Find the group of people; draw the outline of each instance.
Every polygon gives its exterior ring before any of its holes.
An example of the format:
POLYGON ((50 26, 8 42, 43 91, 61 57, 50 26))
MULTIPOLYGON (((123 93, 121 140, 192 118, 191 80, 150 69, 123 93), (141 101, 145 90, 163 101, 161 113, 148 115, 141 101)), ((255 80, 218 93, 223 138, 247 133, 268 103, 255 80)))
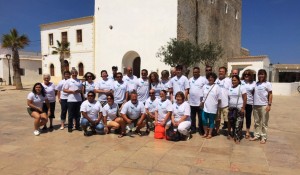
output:
POLYGON ((262 144, 266 143, 269 114, 272 102, 272 88, 271 83, 267 81, 267 72, 262 69, 258 71, 258 79, 255 83, 252 70, 245 70, 240 78, 237 70, 233 70, 230 78, 226 77, 227 73, 227 67, 220 67, 218 76, 212 72, 212 67, 208 66, 204 69, 206 76, 200 76, 200 67, 193 67, 193 75, 189 80, 183 73, 183 67, 179 65, 171 70, 171 76, 168 70, 162 70, 160 79, 157 72, 148 73, 146 69, 141 69, 141 79, 135 76, 131 67, 127 67, 126 76, 119 72, 116 66, 111 67, 113 74, 109 76, 106 70, 101 70, 101 80, 95 82, 96 75, 88 71, 84 76, 84 82, 77 78, 78 73, 76 69, 64 72, 64 79, 56 86, 50 82, 51 77, 48 73, 43 75, 44 83, 36 83, 27 98, 28 112, 34 119, 34 135, 40 135, 40 126, 44 130, 53 130, 56 95, 61 106, 61 130, 65 129, 66 116, 68 112, 68 132, 72 132, 74 126, 76 130, 82 130, 85 136, 96 134, 106 134, 113 131, 120 133, 118 137, 123 137, 129 132, 142 136, 141 129, 146 126, 146 133, 148 133, 158 125, 162 126, 167 130, 171 127, 180 133, 182 140, 189 140, 194 133, 198 132, 204 138, 209 139, 213 137, 213 133, 220 134, 221 119, 224 123, 223 129, 227 129, 227 138, 239 143, 243 136, 242 132, 244 117, 246 122, 246 131, 245 138, 252 141, 259 140, 262 144), (254 117, 254 136, 250 138, 250 131, 252 112, 254 117), (46 125, 49 117, 50 123, 49 129, 46 125))

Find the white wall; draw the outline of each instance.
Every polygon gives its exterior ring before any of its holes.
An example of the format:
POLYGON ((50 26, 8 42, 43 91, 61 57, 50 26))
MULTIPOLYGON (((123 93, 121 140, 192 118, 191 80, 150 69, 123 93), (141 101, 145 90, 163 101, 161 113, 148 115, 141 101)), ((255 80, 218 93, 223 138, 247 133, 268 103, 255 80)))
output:
POLYGON ((282 95, 286 96, 295 95, 299 93, 297 90, 297 89, 300 84, 299 82, 291 83, 278 83, 272 82, 272 91, 273 95, 282 95))
POLYGON ((95 16, 94 14, 96 32, 95 30, 95 70, 98 74, 102 69, 106 69, 110 75, 112 66, 118 66, 120 71, 122 71, 122 60, 125 54, 130 51, 134 51, 138 53, 141 58, 141 69, 145 68, 151 71, 155 71, 158 69, 160 73, 164 69, 169 69, 169 67, 162 63, 159 58, 156 58, 156 53, 161 46, 166 45, 170 38, 177 38, 177 0, 99 0, 95 0, 95 16), (110 26, 114 27, 111 29, 108 27, 110 26))
POLYGON ((250 69, 255 71, 257 73, 259 69, 265 69, 268 73, 268 67, 270 62, 268 58, 260 59, 259 59, 244 58, 239 60, 233 61, 229 61, 228 64, 228 75, 230 75, 233 66, 248 66, 241 71, 240 72, 239 76, 241 77, 243 73, 246 69, 250 69))
MULTIPOLYGON (((42 82, 42 74, 39 74, 38 68, 42 68, 42 61, 40 60, 20 59, 20 68, 26 69, 24 70, 26 75, 22 76, 21 75, 22 84, 25 85, 32 85, 37 82, 42 82)), ((13 73, 11 69, 11 76, 13 76, 13 73)), ((7 81, 8 83, 8 78, 7 81)), ((13 79, 12 80, 13 82, 13 79)))
POLYGON ((43 57, 43 73, 50 73, 50 65, 54 63, 55 71, 55 76, 51 77, 51 81, 57 83, 61 78, 59 55, 52 55, 52 47, 57 45, 56 40, 61 41, 61 32, 67 32, 68 38, 68 42, 70 42, 70 49, 71 53, 69 58, 64 59, 69 61, 69 68, 75 67, 78 71, 78 64, 83 62, 84 68, 84 72, 90 71, 94 73, 94 28, 93 17, 85 17, 63 21, 41 25, 41 31, 42 55, 48 55, 43 57), (80 29, 82 30, 82 43, 77 43, 77 37, 76 30, 80 29), (54 33, 53 34, 54 45, 50 46, 48 37, 50 33, 54 33))

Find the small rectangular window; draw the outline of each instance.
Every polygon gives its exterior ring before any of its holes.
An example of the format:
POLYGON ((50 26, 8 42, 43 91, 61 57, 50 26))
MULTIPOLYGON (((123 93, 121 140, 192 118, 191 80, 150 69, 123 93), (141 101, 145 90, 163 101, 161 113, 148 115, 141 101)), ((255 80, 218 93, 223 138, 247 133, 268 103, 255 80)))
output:
POLYGON ((21 76, 25 76, 25 69, 24 68, 20 68, 20 72, 19 72, 21 76))
POLYGON ((82 41, 82 30, 81 29, 76 31, 77 37, 77 43, 81 43, 82 41))
POLYGON ((235 18, 236 19, 240 18, 239 17, 239 13, 236 9, 235 18))
POLYGON ((66 42, 64 43, 68 42, 68 39, 67 32, 62 32, 61 35, 61 42, 66 42))
POLYGON ((225 3, 225 14, 229 13, 228 12, 228 5, 229 4, 225 3))
POLYGON ((52 46, 53 44, 53 34, 52 33, 48 35, 50 36, 48 37, 49 39, 49 45, 52 46))
POLYGON ((39 75, 42 75, 42 68, 38 68, 38 71, 39 75))

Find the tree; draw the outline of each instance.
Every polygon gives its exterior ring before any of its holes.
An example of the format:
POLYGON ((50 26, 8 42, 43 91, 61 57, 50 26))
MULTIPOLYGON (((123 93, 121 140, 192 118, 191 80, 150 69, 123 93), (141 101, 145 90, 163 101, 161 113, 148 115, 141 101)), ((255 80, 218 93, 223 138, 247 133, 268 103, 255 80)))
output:
POLYGON ((20 73, 20 64, 19 53, 19 49, 23 49, 25 46, 29 45, 30 41, 28 37, 27 36, 23 34, 24 35, 19 36, 18 31, 14 28, 12 29, 11 29, 9 34, 4 34, 1 39, 2 41, 2 47, 4 48, 8 48, 12 50, 12 58, 13 74, 14 78, 13 79, 14 84, 16 87, 16 89, 23 89, 20 73))
POLYGON ((70 47, 69 49, 70 43, 68 42, 59 42, 57 39, 57 43, 58 47, 52 47, 54 50, 53 49, 52 54, 59 54, 60 67, 61 71, 62 78, 63 80, 63 74, 65 70, 64 60, 65 56, 70 54, 70 47))
POLYGON ((161 58, 164 63, 173 67, 177 65, 181 65, 183 66, 183 70, 187 76, 188 72, 188 67, 200 62, 201 57, 200 56, 200 47, 198 47, 198 45, 192 43, 188 40, 178 41, 178 40, 173 38, 172 40, 167 43, 167 45, 161 47, 155 56, 161 58))
POLYGON ((189 40, 186 40, 180 41, 176 39, 170 39, 172 40, 167 43, 167 45, 161 47, 155 56, 161 58, 164 63, 171 66, 182 65, 184 69, 185 75, 188 75, 189 71, 188 68, 194 65, 201 63, 205 65, 209 65, 213 66, 216 61, 222 56, 223 50, 221 46, 217 43, 211 43, 213 42, 199 44, 199 45, 191 43, 189 40))

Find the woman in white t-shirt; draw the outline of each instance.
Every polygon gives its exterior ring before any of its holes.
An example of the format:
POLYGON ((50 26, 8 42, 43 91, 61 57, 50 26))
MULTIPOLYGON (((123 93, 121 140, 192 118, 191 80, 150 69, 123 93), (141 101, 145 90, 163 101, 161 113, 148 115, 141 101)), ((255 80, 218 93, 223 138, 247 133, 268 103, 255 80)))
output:
POLYGON ((251 121, 253 105, 253 99, 254 89, 256 85, 256 83, 257 82, 253 81, 253 71, 252 71, 248 69, 243 72, 242 77, 241 85, 246 89, 247 95, 247 103, 245 108, 245 112, 246 128, 246 133, 245 138, 248 139, 250 138, 250 133, 251 121))
POLYGON ((190 129, 191 125, 190 112, 190 105, 185 101, 185 97, 183 92, 180 91, 176 93, 175 97, 176 101, 173 105, 172 116, 171 116, 173 127, 178 129, 179 133, 180 133, 184 136, 183 140, 189 140, 191 137, 190 129))
POLYGON ((168 70, 163 70, 161 73, 161 78, 160 82, 162 89, 166 91, 167 92, 166 97, 166 98, 170 100, 169 85, 169 77, 170 75, 168 70))
POLYGON ((118 137, 120 138, 124 136, 126 136, 125 123, 123 119, 119 115, 119 109, 118 104, 114 103, 114 98, 113 94, 110 93, 106 95, 107 100, 107 104, 103 107, 102 112, 103 117, 103 121, 105 128, 106 133, 108 133, 111 128, 115 129, 121 129, 121 132, 119 136, 118 137))
POLYGON ((230 139, 231 137, 231 128, 232 126, 234 142, 239 143, 242 137, 242 129, 244 116, 245 108, 247 100, 247 95, 246 90, 240 83, 240 79, 238 75, 233 75, 231 79, 232 79, 232 87, 229 88, 228 95, 228 107, 229 105, 228 112, 228 137, 226 138, 230 139))
POLYGON ((41 83, 36 83, 33 87, 32 92, 29 93, 27 97, 27 103, 28 107, 27 110, 29 114, 33 119, 34 117, 34 135, 38 136, 40 133, 39 128, 47 123, 49 114, 50 116, 51 114, 49 101, 45 93, 45 92, 44 88, 41 83), (48 108, 47 114, 45 111, 43 111, 43 103, 45 102, 48 108))
POLYGON ((104 126, 101 122, 102 118, 102 107, 100 103, 100 102, 95 100, 95 94, 93 91, 89 91, 87 94, 87 100, 86 100, 81 104, 80 109, 81 115, 82 115, 80 124, 84 132, 84 136, 90 136, 97 133, 100 134, 104 134, 104 126), (90 126, 92 133, 87 131, 87 127, 90 126))
POLYGON ((163 88, 161 83, 160 85, 159 79, 159 75, 155 72, 151 72, 149 76, 149 84, 150 88, 148 89, 154 89, 155 93, 155 97, 159 99, 160 97, 160 92, 163 88))
POLYGON ((261 140, 260 142, 261 144, 265 144, 267 139, 267 132, 269 117, 269 111, 271 110, 272 98, 272 86, 270 82, 267 82, 267 74, 265 70, 261 68, 258 72, 258 81, 256 84, 254 92, 254 104, 253 108, 254 122, 254 137, 250 139, 252 141, 261 140))
POLYGON ((87 98, 87 96, 88 92, 93 91, 94 91, 95 87, 95 85, 94 81, 96 78, 96 77, 93 73, 89 72, 87 72, 83 77, 85 80, 86 81, 82 83, 82 91, 84 95, 85 101, 87 98))
POLYGON ((203 98, 201 103, 200 106, 203 107, 202 120, 204 132, 204 135, 201 137, 208 139, 212 138, 212 133, 213 129, 215 126, 215 119, 217 114, 218 106, 221 102, 221 98, 222 98, 221 94, 221 90, 217 84, 215 84, 215 80, 217 79, 217 75, 214 73, 211 72, 207 73, 206 78, 208 80, 208 84, 205 84, 202 89, 203 89, 203 98))
POLYGON ((114 80, 110 78, 108 78, 108 75, 106 70, 102 70, 100 74, 101 74, 102 80, 99 80, 96 84, 94 92, 97 93, 98 93, 98 101, 102 104, 100 105, 105 106, 107 103, 107 98, 106 100, 107 94, 113 92, 111 91, 111 87, 112 85, 114 80))
POLYGON ((170 127, 171 123, 171 118, 172 112, 173 110, 171 101, 168 99, 167 98, 167 91, 165 90, 161 90, 160 93, 160 98, 158 104, 156 105, 155 114, 155 125, 160 125, 164 126, 166 130, 170 127))

